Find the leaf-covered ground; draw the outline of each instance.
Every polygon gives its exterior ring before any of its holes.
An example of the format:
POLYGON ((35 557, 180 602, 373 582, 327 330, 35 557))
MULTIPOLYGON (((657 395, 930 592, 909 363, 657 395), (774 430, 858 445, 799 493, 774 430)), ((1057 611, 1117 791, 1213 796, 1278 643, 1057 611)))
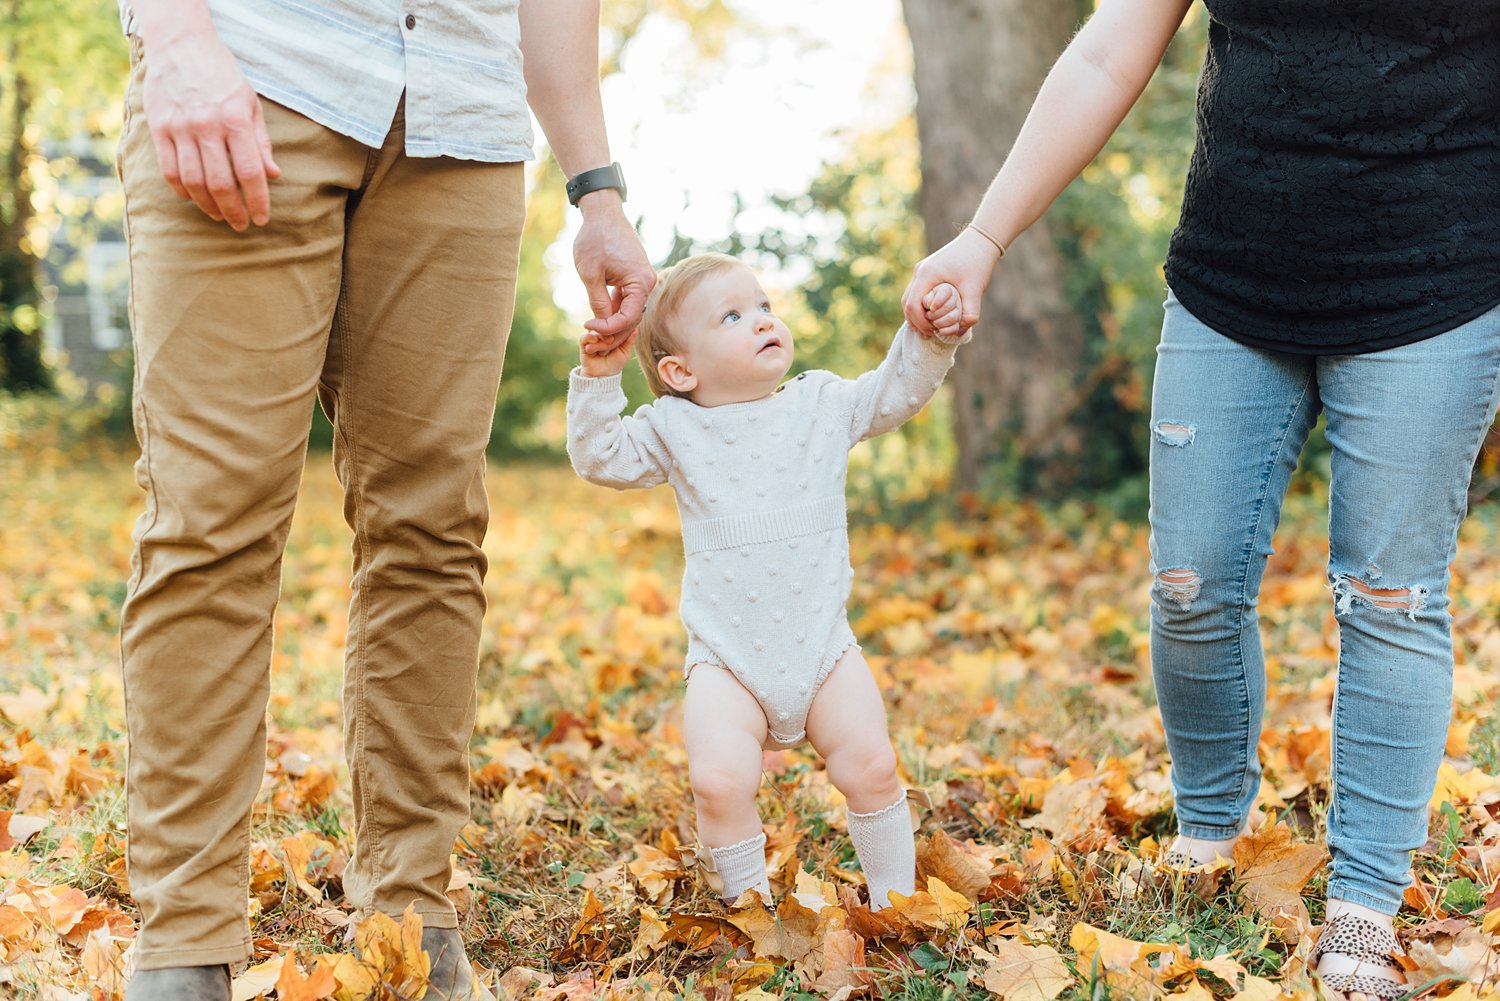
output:
MULTIPOLYGON (((1313 990, 1303 964, 1321 908, 1329 717, 1337 636, 1324 577, 1324 501, 1315 487, 1292 496, 1261 603, 1271 679, 1260 805, 1268 822, 1231 860, 1182 877, 1151 865, 1171 822, 1167 764, 1147 666, 1145 528, 1068 508, 1004 506, 898 527, 855 513, 853 621, 888 698, 906 781, 931 799, 919 836, 919 893, 888 913, 869 912, 838 795, 810 750, 766 755, 762 805, 779 905, 724 908, 677 852, 694 841, 680 730, 682 633, 675 612, 681 556, 670 494, 617 494, 578 483, 565 468, 493 470, 489 597, 473 758, 473 821, 454 848, 453 898, 481 981, 506 998, 793 996, 1263 999, 1313 990)), ((124 869, 123 746, 116 631, 138 498, 125 446, 59 445, 52 433, 10 427, 0 452, 0 996, 115 999, 123 992, 136 920, 124 869)), ((236 998, 418 997, 425 968, 411 919, 352 923, 339 884, 352 829, 337 699, 348 596, 348 544, 327 456, 312 455, 288 553, 273 668, 269 758, 255 816, 250 900, 257 963, 238 975, 236 998)), ((1500 782, 1500 723, 1493 714, 1500 654, 1500 542, 1493 506, 1469 519, 1454 576, 1458 704, 1425 848, 1400 923, 1412 983, 1468 998, 1500 978, 1500 782)))

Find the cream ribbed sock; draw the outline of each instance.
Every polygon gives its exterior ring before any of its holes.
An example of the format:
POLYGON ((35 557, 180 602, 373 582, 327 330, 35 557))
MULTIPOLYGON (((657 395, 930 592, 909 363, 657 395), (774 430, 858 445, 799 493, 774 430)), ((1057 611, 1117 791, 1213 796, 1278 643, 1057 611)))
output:
POLYGON ((849 833, 868 884, 871 908, 877 910, 890 906, 888 893, 893 890, 907 897, 914 893, 915 870, 915 852, 910 811, 904 790, 899 799, 887 807, 870 813, 846 812, 849 833))
POLYGON ((721 878, 723 899, 728 903, 733 903, 747 889, 756 889, 768 904, 771 900, 765 853, 766 838, 763 833, 729 846, 710 848, 716 871, 721 878))

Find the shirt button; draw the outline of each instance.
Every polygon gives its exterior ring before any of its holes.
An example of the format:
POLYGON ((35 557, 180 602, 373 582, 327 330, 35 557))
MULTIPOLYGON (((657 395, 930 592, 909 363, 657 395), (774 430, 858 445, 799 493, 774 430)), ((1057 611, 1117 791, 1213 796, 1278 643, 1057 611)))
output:
POLYGON ((414 29, 416 25, 416 17, 412 14, 407 14, 405 20, 405 25, 408 30, 414 29))

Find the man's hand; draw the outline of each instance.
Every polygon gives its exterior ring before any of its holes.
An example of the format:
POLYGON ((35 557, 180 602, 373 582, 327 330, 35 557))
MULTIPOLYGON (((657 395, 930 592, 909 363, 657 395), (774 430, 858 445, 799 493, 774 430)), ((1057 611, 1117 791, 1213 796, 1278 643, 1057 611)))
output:
POLYGON ((585 220, 574 245, 575 267, 585 286, 594 319, 584 322, 585 329, 599 335, 599 341, 612 350, 633 335, 642 317, 647 296, 655 284, 656 276, 633 228, 624 215, 618 193, 605 189, 585 196, 579 201, 585 220))
POLYGON ((952 284, 945 282, 936 286, 922 298, 922 305, 926 319, 939 337, 950 338, 960 336, 965 332, 961 323, 962 305, 959 293, 952 284))
POLYGON ((607 377, 619 374, 628 364, 636 338, 636 331, 632 328, 624 337, 611 344, 610 340, 594 332, 585 333, 580 339, 580 367, 584 375, 593 378, 607 377))
POLYGON ((227 222, 237 233, 246 230, 251 222, 265 226, 271 214, 268 181, 279 176, 261 110, 260 102, 235 60, 209 24, 146 33, 148 67, 143 90, 144 110, 164 179, 180 197, 192 200, 210 219, 227 222))
MULTIPOLYGON (((611 162, 599 85, 599 36, 600 0, 520 0, 521 38, 528 98, 564 175, 570 177, 611 162)), ((624 215, 619 191, 602 189, 585 195, 577 202, 585 221, 574 246, 575 266, 585 286, 594 318, 583 325, 603 337, 611 350, 617 347, 637 328, 656 278, 637 236, 624 215)))

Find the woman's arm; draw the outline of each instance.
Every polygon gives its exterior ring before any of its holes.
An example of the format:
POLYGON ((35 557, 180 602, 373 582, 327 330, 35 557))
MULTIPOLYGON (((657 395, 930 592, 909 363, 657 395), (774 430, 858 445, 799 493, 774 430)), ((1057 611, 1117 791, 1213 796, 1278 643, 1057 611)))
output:
MULTIPOLYGON (((1193 0, 1104 0, 1050 70, 1010 151, 975 214, 973 222, 1005 246, 1037 220, 1063 190, 1099 152, 1143 91, 1193 0)), ((976 230, 968 229, 919 264, 902 300, 907 321, 926 335, 937 332, 922 310, 922 296, 945 280, 958 288, 963 307, 960 329, 967 329, 978 322, 981 298, 1000 256, 1000 250, 976 230)))

